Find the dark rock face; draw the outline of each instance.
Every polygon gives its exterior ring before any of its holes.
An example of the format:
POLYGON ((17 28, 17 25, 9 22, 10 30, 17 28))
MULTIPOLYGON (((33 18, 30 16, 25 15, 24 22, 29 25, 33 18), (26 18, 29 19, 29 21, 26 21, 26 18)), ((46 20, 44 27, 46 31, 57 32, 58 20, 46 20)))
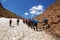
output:
POLYGON ((60 36, 60 0, 57 0, 57 1, 47 8, 47 10, 40 15, 35 18, 38 19, 39 23, 40 22, 42 23, 38 24, 38 28, 44 27, 43 26, 43 19, 46 17, 48 19, 48 23, 50 26, 49 30, 48 28, 47 31, 51 31, 50 32, 59 36, 60 36))

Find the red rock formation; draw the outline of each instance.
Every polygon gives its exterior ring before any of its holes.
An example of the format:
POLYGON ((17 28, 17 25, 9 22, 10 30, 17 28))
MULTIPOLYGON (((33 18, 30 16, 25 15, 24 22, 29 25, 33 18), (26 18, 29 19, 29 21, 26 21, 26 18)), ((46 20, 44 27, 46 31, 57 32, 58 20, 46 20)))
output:
POLYGON ((47 8, 47 10, 45 11, 40 15, 35 18, 38 19, 39 23, 40 22, 42 23, 38 24, 38 28, 44 27, 43 26, 43 21, 42 21, 45 16, 48 20, 48 25, 49 23, 50 27, 47 31, 51 31, 50 32, 55 34, 59 36, 60 36, 60 0, 57 0, 57 1, 47 8))

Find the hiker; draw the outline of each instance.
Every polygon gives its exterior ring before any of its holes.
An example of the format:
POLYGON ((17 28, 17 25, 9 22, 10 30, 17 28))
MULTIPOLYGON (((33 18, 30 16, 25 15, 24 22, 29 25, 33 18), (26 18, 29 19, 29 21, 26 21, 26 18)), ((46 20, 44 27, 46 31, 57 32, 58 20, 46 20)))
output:
POLYGON ((23 23, 26 24, 26 19, 23 19, 23 23))
POLYGON ((37 32, 38 30, 38 26, 37 28, 38 21, 36 19, 33 19, 32 23, 33 21, 33 27, 35 31, 35 28, 37 32))
POLYGON ((28 21, 27 25, 30 27, 32 27, 32 24, 31 19, 28 19, 28 21))
POLYGON ((28 28, 30 25, 30 20, 28 18, 27 22, 28 28))
POLYGON ((43 23, 43 28, 47 28, 48 26, 48 20, 49 19, 45 18, 43 20, 44 25, 43 23))
POLYGON ((47 24, 48 23, 48 19, 44 18, 43 20, 44 24, 47 24))
POLYGON ((17 19, 17 25, 19 25, 19 19, 17 19))
POLYGON ((23 18, 23 23, 25 23, 25 20, 23 18))
POLYGON ((28 26, 28 19, 26 19, 26 23, 28 26))
POLYGON ((12 24, 12 20, 9 20, 9 26, 13 25, 12 24))

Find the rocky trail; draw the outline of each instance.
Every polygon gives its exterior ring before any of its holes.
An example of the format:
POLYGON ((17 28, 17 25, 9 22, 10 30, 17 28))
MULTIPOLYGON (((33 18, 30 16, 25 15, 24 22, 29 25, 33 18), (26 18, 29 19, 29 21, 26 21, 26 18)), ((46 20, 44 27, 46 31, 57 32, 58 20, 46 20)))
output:
POLYGON ((4 18, 0 18, 0 40, 60 40, 58 38, 53 35, 49 32, 42 31, 38 31, 38 32, 30 28, 25 24, 24 25, 23 21, 20 21, 19 26, 16 25, 16 19, 13 18, 12 20, 13 20, 12 26, 14 27, 10 27, 9 24, 9 20, 11 19, 4 18))

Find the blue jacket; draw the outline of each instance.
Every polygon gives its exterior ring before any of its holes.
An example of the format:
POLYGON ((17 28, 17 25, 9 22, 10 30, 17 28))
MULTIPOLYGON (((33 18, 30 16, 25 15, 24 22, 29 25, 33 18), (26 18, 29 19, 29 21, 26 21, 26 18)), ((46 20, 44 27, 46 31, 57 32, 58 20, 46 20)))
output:
POLYGON ((47 23, 48 21, 45 17, 43 21, 45 23, 47 23))
POLYGON ((32 21, 33 23, 37 24, 38 22, 36 19, 32 21))

